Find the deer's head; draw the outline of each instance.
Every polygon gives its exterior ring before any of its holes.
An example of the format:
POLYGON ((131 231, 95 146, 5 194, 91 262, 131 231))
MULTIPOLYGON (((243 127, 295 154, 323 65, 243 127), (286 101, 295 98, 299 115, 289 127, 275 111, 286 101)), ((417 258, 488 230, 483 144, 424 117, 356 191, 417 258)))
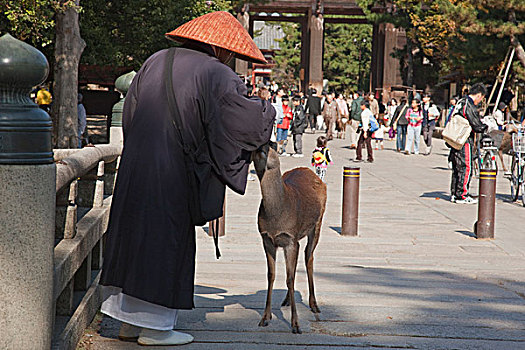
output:
POLYGON ((269 142, 258 149, 252 153, 252 160, 259 180, 261 180, 263 176, 266 171, 271 169, 280 168, 280 164, 278 155, 275 149, 276 148, 276 144, 272 142, 269 142))

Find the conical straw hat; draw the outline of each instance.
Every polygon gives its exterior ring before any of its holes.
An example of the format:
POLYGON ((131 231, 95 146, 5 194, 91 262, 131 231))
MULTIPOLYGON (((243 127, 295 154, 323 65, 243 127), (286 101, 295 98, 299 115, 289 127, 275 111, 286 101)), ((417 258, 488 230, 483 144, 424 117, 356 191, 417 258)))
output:
POLYGON ((222 11, 218 11, 203 15, 184 24, 172 31, 165 34, 166 38, 179 42, 183 42, 187 39, 194 40, 226 49, 235 53, 238 58, 249 61, 263 63, 267 63, 262 53, 258 48, 246 30, 234 16, 227 12, 222 11))

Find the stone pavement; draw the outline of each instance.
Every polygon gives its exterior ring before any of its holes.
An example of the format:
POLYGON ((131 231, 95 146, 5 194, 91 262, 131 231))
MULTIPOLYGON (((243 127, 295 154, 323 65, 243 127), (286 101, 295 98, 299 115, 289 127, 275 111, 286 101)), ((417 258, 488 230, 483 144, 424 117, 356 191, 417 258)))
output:
MULTIPOLYGON (((375 151, 376 162, 358 164, 361 168, 359 237, 340 236, 341 208, 342 166, 356 164, 349 161, 355 154, 344 140, 334 140, 329 144, 335 161, 327 173, 328 201, 319 244, 315 252, 314 273, 317 299, 322 312, 317 320, 308 308, 308 293, 303 251, 300 252, 296 281, 296 298, 302 335, 291 334, 290 307, 279 307, 286 293, 284 257, 280 249, 277 259, 277 277, 274 285, 273 318, 267 328, 257 327, 265 305, 266 287, 266 261, 256 223, 260 194, 258 181, 249 182, 246 195, 227 194, 226 236, 220 240, 222 258, 215 260, 213 242, 200 227, 197 231, 198 241, 195 310, 180 312, 178 328, 193 335, 196 342, 179 348, 188 349, 346 349, 350 348, 423 349, 525 349, 525 207, 508 201, 510 186, 502 174, 498 174, 496 214, 496 239, 479 241, 473 237, 472 228, 477 216, 477 205, 450 204, 448 194, 450 171, 447 167, 448 150, 441 140, 435 140, 434 152, 430 156, 398 154, 392 150, 394 143, 385 140, 385 151, 375 151)), ((119 323, 99 314, 80 343, 79 349, 138 349, 139 345, 116 341, 119 323)), ((281 168, 285 170, 309 164, 309 154, 318 135, 305 134, 304 140, 306 157, 302 158, 281 157, 281 168)), ((471 192, 477 194, 477 179, 471 183, 471 192)))

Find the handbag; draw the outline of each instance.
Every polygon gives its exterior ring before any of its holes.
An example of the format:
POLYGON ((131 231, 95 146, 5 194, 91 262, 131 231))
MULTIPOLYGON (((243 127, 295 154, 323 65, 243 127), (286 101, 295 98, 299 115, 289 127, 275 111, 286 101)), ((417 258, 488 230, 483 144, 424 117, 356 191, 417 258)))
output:
MULTIPOLYGON (((445 127, 442 133, 443 139, 452 147, 457 150, 460 150, 468 139, 471 133, 472 129, 468 120, 464 117, 465 109, 462 115, 456 111, 453 114, 450 120, 445 127)), ((465 108, 466 110, 466 103, 465 108)))

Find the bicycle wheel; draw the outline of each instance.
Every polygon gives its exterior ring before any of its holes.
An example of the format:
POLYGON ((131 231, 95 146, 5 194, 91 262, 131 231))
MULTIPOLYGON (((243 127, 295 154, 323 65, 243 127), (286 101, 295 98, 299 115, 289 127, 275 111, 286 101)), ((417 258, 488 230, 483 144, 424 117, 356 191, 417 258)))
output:
POLYGON ((522 165, 521 168, 521 174, 520 172, 521 178, 521 190, 522 200, 522 204, 525 208, 525 177, 524 173, 525 169, 525 166, 522 165))
POLYGON ((485 170, 497 170, 497 164, 495 158, 493 160, 493 156, 492 152, 488 152, 484 155, 482 163, 482 169, 485 170))
POLYGON ((516 201, 518 197, 519 193, 519 175, 520 177, 519 171, 520 171, 518 162, 517 161, 516 155, 513 155, 511 167, 510 183, 511 189, 511 201, 516 201))

